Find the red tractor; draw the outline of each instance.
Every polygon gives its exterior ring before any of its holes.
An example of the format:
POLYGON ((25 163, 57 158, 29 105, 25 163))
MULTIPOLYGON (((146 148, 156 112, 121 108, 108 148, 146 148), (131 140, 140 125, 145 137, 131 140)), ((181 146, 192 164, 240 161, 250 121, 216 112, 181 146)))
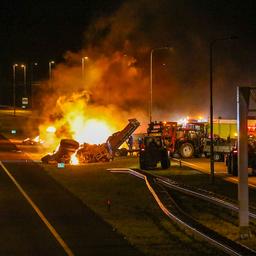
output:
POLYGON ((206 128, 205 123, 193 122, 186 123, 185 125, 178 125, 177 122, 153 122, 149 124, 147 132, 149 136, 160 136, 163 138, 164 144, 171 155, 178 155, 183 158, 189 158, 194 156, 198 156, 202 153, 203 149, 203 142, 206 136, 206 128))
POLYGON ((178 126, 177 122, 151 122, 147 130, 147 136, 144 137, 144 141, 140 148, 140 165, 141 169, 146 169, 155 168, 158 162, 160 162, 163 169, 166 169, 170 167, 170 163, 169 156, 177 154, 183 158, 187 158, 192 157, 198 155, 198 156, 202 153, 203 145, 203 140, 205 137, 205 132, 204 134, 205 127, 203 123, 189 123, 185 126, 178 126))
POLYGON ((203 144, 204 140, 206 137, 206 127, 205 123, 195 122, 189 122, 182 126, 181 125, 177 127, 175 146, 175 153, 176 153, 183 158, 189 158, 195 156, 199 157, 202 154, 203 150, 203 144))

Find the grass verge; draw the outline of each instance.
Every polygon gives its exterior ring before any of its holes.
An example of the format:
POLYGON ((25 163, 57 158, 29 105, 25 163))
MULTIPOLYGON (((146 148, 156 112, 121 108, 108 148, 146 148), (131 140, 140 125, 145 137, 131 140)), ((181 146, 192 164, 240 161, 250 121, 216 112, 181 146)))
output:
POLYGON ((135 177, 125 174, 114 174, 106 171, 107 168, 118 167, 132 167, 137 168, 138 158, 119 158, 110 163, 99 163, 80 166, 69 166, 64 169, 58 169, 52 166, 44 166, 48 173, 80 199, 89 207, 127 238, 134 246, 138 248, 147 255, 157 256, 174 255, 222 255, 222 253, 204 243, 200 242, 185 234, 164 215, 158 207, 149 192, 144 182, 135 177), (111 203, 111 207, 106 204, 109 199, 111 203))

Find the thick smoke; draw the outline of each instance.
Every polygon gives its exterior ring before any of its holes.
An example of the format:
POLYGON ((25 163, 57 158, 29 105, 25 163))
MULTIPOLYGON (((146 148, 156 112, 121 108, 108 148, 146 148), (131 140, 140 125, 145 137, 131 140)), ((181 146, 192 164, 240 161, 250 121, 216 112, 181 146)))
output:
MULTIPOLYGON (((44 93, 47 104, 43 104, 43 112, 55 117, 64 112, 57 106, 58 98, 64 96, 66 100, 75 93, 84 95, 85 108, 101 108, 106 110, 110 108, 116 111, 115 115, 125 121, 128 117, 137 117, 146 122, 148 116, 149 98, 149 90, 150 50, 169 45, 173 50, 158 49, 153 52, 153 119, 164 120, 176 120, 181 116, 194 116, 203 115, 208 118, 209 94, 208 78, 209 74, 209 43, 213 38, 225 36, 231 31, 229 23, 214 20, 214 10, 213 5, 205 6, 204 1, 198 1, 196 5, 189 1, 172 1, 164 0, 156 1, 138 0, 136 1, 127 1, 111 16, 95 20, 85 33, 85 47, 78 53, 66 52, 65 57, 65 63, 57 65, 53 71, 53 79, 48 88, 51 92, 50 96, 44 93), (84 77, 81 76, 81 59, 84 55, 89 57, 85 62, 85 70, 84 77)), ((219 56, 214 59, 214 97, 215 117, 219 116, 232 118, 235 114, 235 97, 236 85, 247 82, 245 77, 249 72, 239 75, 239 67, 232 56, 237 44, 222 42, 222 48, 217 44, 214 54, 219 56)), ((227 14, 227 20, 231 14, 227 14)))

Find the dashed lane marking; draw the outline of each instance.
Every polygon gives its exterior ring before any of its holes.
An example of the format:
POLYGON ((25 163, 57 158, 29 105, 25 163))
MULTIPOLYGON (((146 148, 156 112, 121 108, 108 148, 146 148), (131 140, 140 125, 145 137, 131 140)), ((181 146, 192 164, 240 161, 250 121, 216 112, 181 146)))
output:
POLYGON ((5 172, 26 200, 31 206, 40 218, 44 223, 54 237, 64 250, 68 256, 74 256, 74 254, 68 246, 55 229, 50 223, 39 208, 33 201, 21 186, 7 169, 1 161, 0 160, 0 165, 5 172))

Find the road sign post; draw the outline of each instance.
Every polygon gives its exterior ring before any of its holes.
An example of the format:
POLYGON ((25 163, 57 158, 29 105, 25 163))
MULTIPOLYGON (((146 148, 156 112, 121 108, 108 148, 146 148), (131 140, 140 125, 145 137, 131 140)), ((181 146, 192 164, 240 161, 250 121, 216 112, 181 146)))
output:
POLYGON ((249 106, 250 92, 250 87, 237 87, 237 123, 238 145, 238 191, 239 213, 239 219, 240 237, 243 239, 250 238, 251 234, 249 226, 249 206, 248 183, 248 141, 247 122, 249 106))

